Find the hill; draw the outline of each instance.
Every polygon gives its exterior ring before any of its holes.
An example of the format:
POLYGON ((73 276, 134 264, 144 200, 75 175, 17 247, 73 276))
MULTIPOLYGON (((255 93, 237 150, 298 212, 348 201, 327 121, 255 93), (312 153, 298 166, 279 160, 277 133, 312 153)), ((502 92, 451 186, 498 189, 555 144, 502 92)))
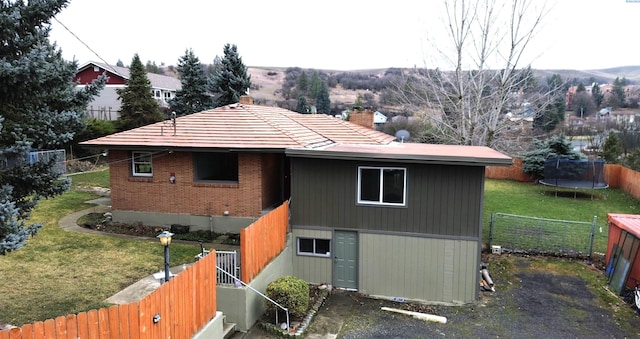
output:
MULTIPOLYGON (((248 67, 248 71, 251 76, 253 87, 250 93, 254 98, 256 103, 269 104, 276 102, 287 102, 282 90, 285 84, 287 67, 248 67)), ((565 70, 561 69, 553 70, 534 70, 534 74, 541 79, 545 79, 557 73, 573 84, 581 82, 588 84, 592 78, 600 84, 611 83, 618 77, 624 77, 632 84, 640 84, 640 66, 624 66, 606 69, 586 70, 565 70)), ((358 94, 364 95, 366 93, 376 102, 380 103, 380 95, 382 91, 375 88, 367 89, 347 89, 343 83, 339 83, 334 87, 330 87, 330 97, 334 111, 349 107, 355 103, 358 94)), ((365 70, 342 71, 330 70, 315 70, 331 78, 338 79, 350 78, 367 79, 371 82, 382 79, 388 74, 400 69, 367 69, 365 70)), ((393 113, 394 108, 378 104, 377 110, 393 113)), ((296 100, 290 98, 288 102, 291 110, 295 108, 296 100)), ((308 74, 314 70, 305 69, 308 74)))

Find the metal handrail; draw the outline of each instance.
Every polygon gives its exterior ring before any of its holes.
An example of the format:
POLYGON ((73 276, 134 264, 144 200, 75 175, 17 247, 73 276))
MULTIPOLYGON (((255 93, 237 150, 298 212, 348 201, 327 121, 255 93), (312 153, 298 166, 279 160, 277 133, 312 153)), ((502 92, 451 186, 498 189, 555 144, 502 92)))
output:
MULTIPOLYGON (((227 275, 235 279, 237 285, 238 282, 244 286, 247 287, 273 304, 285 311, 286 315, 287 332, 290 328, 290 322, 288 309, 282 306, 275 301, 270 298, 254 288, 250 286, 241 280, 227 272, 223 269, 220 267, 216 265, 217 270, 221 271, 222 273, 227 275)), ((275 315, 275 322, 277 326, 278 324, 278 313, 276 310, 275 315)))

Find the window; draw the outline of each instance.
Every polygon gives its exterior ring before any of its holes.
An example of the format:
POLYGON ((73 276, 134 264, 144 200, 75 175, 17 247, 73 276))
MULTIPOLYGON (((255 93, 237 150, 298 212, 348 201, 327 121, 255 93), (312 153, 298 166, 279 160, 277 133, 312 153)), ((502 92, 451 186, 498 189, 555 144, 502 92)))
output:
POLYGON ((358 203, 363 204, 389 205, 396 206, 406 206, 406 168, 374 167, 358 167, 358 203))
POLYGON ((193 153, 194 160, 195 176, 195 181, 215 181, 238 182, 238 153, 213 153, 193 153))
POLYGON ((152 154, 149 152, 132 152, 132 172, 133 176, 142 176, 149 177, 153 176, 152 163, 152 154))
POLYGON ((297 238, 297 254, 300 255, 318 256, 325 257, 331 257, 330 239, 299 238, 297 238))

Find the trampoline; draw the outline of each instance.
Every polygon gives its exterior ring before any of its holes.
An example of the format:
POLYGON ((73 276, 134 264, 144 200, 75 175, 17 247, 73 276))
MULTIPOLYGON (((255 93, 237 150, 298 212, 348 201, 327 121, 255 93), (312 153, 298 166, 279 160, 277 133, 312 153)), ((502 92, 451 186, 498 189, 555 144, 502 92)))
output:
POLYGON ((575 160, 557 157, 555 158, 550 158, 545 161, 544 172, 544 179, 538 180, 541 184, 549 186, 576 189, 604 189, 609 187, 605 181, 604 172, 604 160, 575 160))

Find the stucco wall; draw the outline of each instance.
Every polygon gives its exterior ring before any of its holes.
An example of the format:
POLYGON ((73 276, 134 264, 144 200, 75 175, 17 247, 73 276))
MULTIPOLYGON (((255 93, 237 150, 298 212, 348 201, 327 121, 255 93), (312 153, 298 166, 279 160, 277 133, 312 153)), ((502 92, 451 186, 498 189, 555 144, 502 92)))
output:
POLYGON ((265 299, 257 293, 251 289, 252 288, 263 294, 265 294, 268 284, 280 277, 289 275, 293 275, 292 262, 292 241, 290 236, 285 249, 260 272, 249 284, 250 288, 246 287, 237 287, 229 285, 217 285, 217 309, 225 314, 227 322, 236 323, 237 327, 239 331, 246 331, 252 327, 265 312, 265 299))

